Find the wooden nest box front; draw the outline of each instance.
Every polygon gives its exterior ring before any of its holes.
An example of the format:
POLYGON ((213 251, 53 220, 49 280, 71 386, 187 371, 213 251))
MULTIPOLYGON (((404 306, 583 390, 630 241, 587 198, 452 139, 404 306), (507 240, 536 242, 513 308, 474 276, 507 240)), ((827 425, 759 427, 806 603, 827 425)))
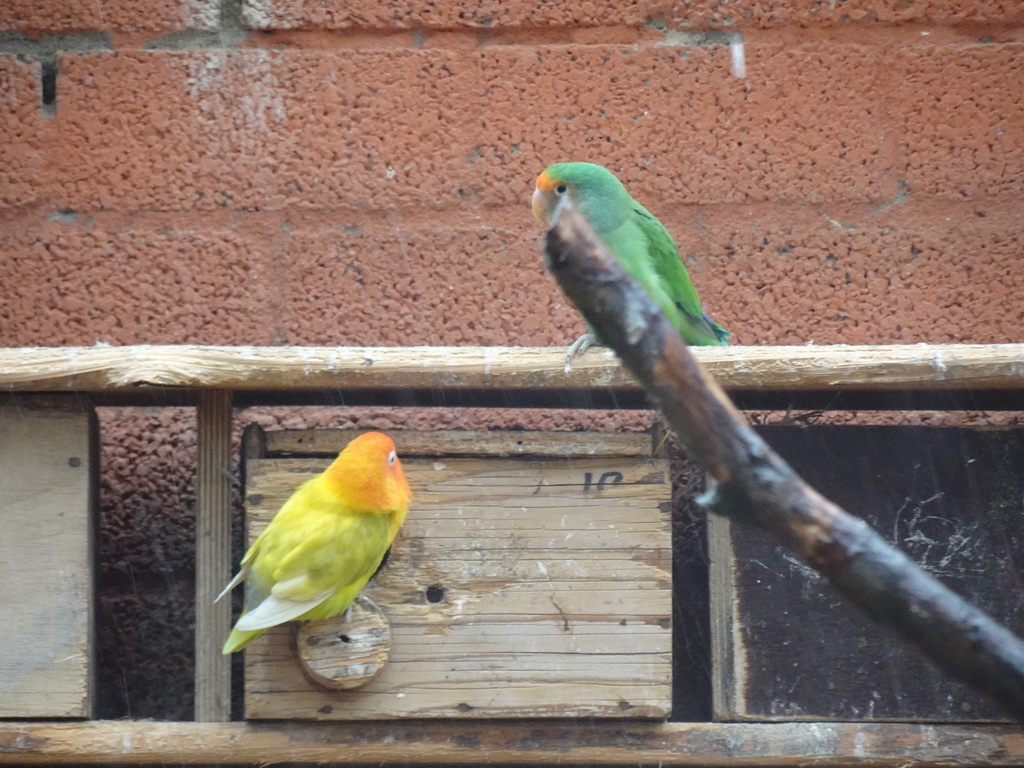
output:
MULTIPOLYGON (((295 625, 276 626, 246 648, 245 703, 247 718, 374 719, 405 717, 668 717, 671 705, 671 485, 667 459, 654 456, 650 434, 450 432, 392 432, 415 498, 385 566, 362 592, 382 610, 390 630, 389 656, 378 675, 353 690, 332 690, 312 681, 297 657, 295 625)), ((300 483, 321 471, 357 431, 263 431, 251 426, 245 442, 245 501, 250 543, 300 483)))

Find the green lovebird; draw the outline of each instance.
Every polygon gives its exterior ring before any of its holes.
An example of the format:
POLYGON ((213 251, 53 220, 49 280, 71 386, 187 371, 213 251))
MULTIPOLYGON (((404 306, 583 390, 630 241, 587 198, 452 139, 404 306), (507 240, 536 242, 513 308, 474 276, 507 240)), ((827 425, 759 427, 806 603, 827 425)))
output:
MULTIPOLYGON (((634 200, 615 176, 601 165, 582 163, 554 163, 539 175, 532 198, 532 209, 537 218, 550 226, 567 198, 601 238, 622 266, 646 291, 689 344, 699 346, 725 346, 732 334, 709 318, 702 310, 698 295, 668 231, 646 208, 634 200)), ((570 347, 567 362, 599 341, 588 323, 588 331, 570 347)))

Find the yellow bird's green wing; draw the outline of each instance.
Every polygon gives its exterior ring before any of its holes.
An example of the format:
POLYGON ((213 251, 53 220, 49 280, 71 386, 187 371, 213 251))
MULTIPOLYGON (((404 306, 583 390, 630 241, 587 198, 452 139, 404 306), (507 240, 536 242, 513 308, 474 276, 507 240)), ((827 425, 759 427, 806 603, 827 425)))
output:
POLYGON ((334 512, 328 515, 311 515, 317 522, 312 528, 304 518, 301 526, 287 526, 279 537, 268 536, 253 567, 253 577, 247 597, 247 611, 235 626, 241 630, 263 629, 294 619, 328 618, 345 610, 372 575, 390 544, 389 520, 387 515, 365 514, 347 514, 334 512), (301 536, 295 536, 297 527, 304 529, 301 536), (261 572, 270 578, 254 578, 261 572))

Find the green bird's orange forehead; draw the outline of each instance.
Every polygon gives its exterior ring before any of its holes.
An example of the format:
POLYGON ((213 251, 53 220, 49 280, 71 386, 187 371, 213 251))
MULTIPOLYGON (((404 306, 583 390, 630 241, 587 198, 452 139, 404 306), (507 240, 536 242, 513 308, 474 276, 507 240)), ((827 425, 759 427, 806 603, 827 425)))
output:
POLYGON ((550 193, 560 182, 548 174, 545 169, 538 177, 536 183, 537 188, 546 193, 550 193))

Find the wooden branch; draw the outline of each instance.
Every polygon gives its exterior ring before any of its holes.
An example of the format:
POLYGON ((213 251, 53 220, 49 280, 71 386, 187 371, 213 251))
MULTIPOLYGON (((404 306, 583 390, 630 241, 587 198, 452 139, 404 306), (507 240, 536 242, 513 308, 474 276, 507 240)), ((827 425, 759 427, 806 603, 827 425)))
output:
POLYGON ((949 673, 989 694, 1016 717, 1024 719, 1024 642, 915 565, 857 518, 848 514, 813 490, 750 428, 722 390, 644 292, 620 266, 578 212, 567 208, 547 235, 546 254, 549 267, 572 302, 618 355, 658 404, 690 454, 709 474, 713 485, 703 500, 708 509, 737 521, 758 526, 823 575, 872 617, 898 631, 949 673))
MULTIPOLYGON (((569 390, 600 388, 636 390, 636 383, 612 355, 594 349, 574 362, 570 371, 564 371, 564 348, 481 347, 250 347, 130 346, 73 348, 0 348, 0 391, 98 391, 162 387, 247 390, 485 389, 489 388, 569 390)), ((1024 390, 1024 344, 987 345, 801 346, 702 348, 693 351, 724 388, 737 391, 790 390, 889 390, 905 388, 923 390, 1024 390)))
POLYGON ((810 765, 885 768, 973 765, 1018 766, 1024 763, 1024 736, 1016 729, 1004 726, 942 726, 911 724, 818 723, 752 724, 707 724, 568 720, 510 723, 422 721, 391 721, 379 723, 173 723, 117 720, 74 723, 0 721, 0 765, 125 765, 326 764, 498 764, 541 765, 806 766, 810 765))

